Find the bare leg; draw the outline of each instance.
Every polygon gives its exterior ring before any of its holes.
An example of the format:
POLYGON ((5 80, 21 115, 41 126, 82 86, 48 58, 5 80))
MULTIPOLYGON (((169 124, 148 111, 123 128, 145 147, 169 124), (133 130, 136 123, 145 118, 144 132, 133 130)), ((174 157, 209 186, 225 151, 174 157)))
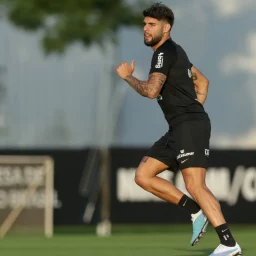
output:
POLYGON ((136 183, 144 189, 162 199, 169 202, 177 205, 180 200, 184 194, 179 190, 170 182, 166 180, 159 177, 156 177, 156 175, 164 171, 168 168, 168 166, 161 162, 153 158, 149 157, 144 157, 139 166, 136 172, 135 181, 136 183))
POLYGON ((205 179, 206 171, 204 168, 192 167, 194 168, 187 168, 182 170, 182 174, 186 185, 186 189, 200 206, 209 220, 213 226, 214 227, 216 227, 222 224, 226 223, 226 222, 222 213, 221 210, 220 204, 211 192, 207 187, 205 183, 205 179))
MULTIPOLYGON (((202 214, 198 205, 196 202, 187 197, 187 199, 183 197, 186 195, 179 190, 170 182, 166 180, 156 176, 158 174, 162 172, 168 168, 165 164, 153 158, 148 157, 144 157, 139 166, 137 170, 135 178, 135 182, 144 189, 160 198, 176 205, 181 205, 187 209, 191 213, 197 213, 199 217, 203 215, 202 214), (182 199, 186 200, 184 205, 182 199)), ((194 245, 199 242, 199 241, 202 236, 203 231, 207 225, 207 218, 204 218, 197 226, 193 225, 193 232, 191 242, 190 240, 191 245, 194 245)))

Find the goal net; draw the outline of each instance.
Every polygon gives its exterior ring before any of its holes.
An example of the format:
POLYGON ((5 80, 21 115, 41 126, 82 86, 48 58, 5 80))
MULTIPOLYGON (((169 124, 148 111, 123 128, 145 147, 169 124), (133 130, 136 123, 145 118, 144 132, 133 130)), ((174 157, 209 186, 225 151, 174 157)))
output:
POLYGON ((28 235, 43 234, 50 238, 53 234, 53 208, 54 186, 53 182, 54 176, 54 168, 53 160, 47 156, 0 156, 0 237, 2 238, 7 235, 28 235))

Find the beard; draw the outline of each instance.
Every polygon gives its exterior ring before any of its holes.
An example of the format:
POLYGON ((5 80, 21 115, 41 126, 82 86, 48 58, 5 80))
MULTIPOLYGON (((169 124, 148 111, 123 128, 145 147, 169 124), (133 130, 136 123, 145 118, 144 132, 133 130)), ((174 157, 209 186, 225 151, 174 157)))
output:
POLYGON ((144 38, 144 44, 147 46, 153 47, 154 46, 160 42, 162 38, 162 35, 157 35, 154 39, 152 36, 152 39, 148 41, 146 40, 148 39, 144 38))

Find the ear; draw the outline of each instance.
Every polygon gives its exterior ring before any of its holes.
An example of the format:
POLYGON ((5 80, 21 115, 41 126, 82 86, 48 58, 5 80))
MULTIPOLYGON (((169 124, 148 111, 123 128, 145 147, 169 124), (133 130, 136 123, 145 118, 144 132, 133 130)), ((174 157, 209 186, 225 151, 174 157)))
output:
POLYGON ((165 23, 164 26, 164 32, 166 33, 170 32, 171 28, 171 25, 169 23, 165 23))

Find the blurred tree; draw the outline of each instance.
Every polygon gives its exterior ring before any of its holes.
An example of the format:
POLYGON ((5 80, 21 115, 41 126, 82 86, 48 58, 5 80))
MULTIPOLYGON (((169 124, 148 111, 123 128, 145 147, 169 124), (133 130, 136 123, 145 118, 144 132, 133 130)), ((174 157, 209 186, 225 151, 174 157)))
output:
POLYGON ((67 47, 74 42, 80 42, 85 46, 89 46, 94 43, 96 43, 102 46, 107 39, 112 39, 115 43, 117 30, 122 26, 138 26, 142 25, 142 21, 141 10, 143 3, 139 1, 134 5, 128 5, 125 0, 0 0, 0 4, 5 7, 10 21, 17 26, 30 31, 43 31, 42 43, 45 53, 48 54, 56 52, 60 53, 64 52, 67 47))

